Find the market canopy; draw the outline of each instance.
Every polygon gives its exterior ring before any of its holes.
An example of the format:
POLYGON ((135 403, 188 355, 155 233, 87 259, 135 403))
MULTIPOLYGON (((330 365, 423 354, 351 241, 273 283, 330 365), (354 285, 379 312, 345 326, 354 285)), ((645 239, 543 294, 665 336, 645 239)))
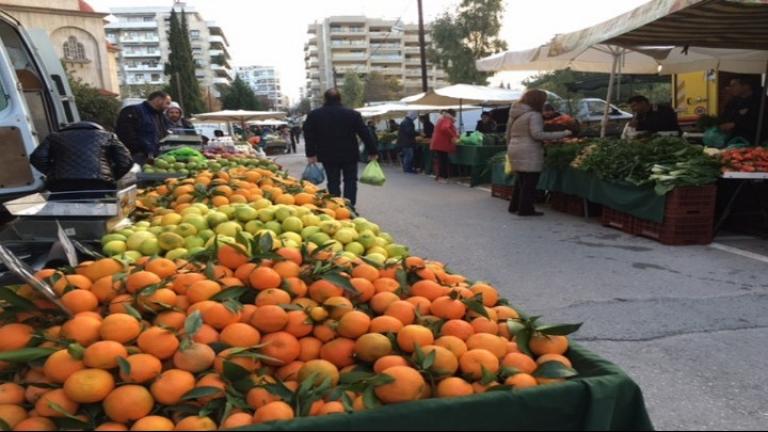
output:
POLYGON ((246 122, 251 125, 262 126, 277 126, 288 125, 287 121, 276 119, 267 119, 263 120, 258 120, 246 122))
POLYGON ((401 99, 401 101, 411 105, 427 105, 439 107, 461 106, 468 104, 486 106, 507 105, 519 100, 522 95, 522 91, 474 85, 462 84, 454 85, 430 91, 401 99))
MULTIPOLYGON (((450 108, 457 109, 461 108, 458 105, 452 106, 417 105, 415 104, 410 105, 402 102, 400 103, 390 103, 359 108, 355 109, 365 118, 384 117, 398 117, 409 112, 416 112, 420 114, 430 113, 450 108)), ((469 105, 471 106, 462 106, 461 109, 479 109, 482 107, 469 105)))
POLYGON ((768 46, 768 2, 763 0, 654 0, 629 12, 589 28, 556 36, 551 43, 550 56, 558 56, 566 53, 583 51, 593 46, 601 44, 610 44, 630 47, 637 46, 694 46, 714 48, 732 48, 762 50, 768 46))
POLYGON ((255 120, 278 119, 284 119, 288 115, 284 112, 270 111, 256 111, 234 110, 226 110, 222 111, 199 114, 195 116, 196 120, 220 121, 233 122, 240 122, 242 123, 255 120))

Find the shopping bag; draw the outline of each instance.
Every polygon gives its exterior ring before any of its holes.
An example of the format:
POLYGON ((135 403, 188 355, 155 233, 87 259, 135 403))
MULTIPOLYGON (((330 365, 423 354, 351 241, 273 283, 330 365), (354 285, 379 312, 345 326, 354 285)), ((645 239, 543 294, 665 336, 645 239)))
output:
POLYGON ((512 176, 514 173, 514 169, 511 161, 508 154, 505 158, 504 172, 507 177, 512 176))
POLYGON ((302 176, 302 180, 318 185, 325 181, 325 174, 324 169, 320 167, 315 163, 309 163, 305 169, 302 176))
POLYGON ((385 183, 386 179, 383 171, 376 160, 369 162, 369 163, 364 170, 360 179, 360 182, 363 183, 376 186, 381 186, 385 183))
POLYGON ((725 147, 728 141, 728 135, 723 132, 717 127, 713 127, 706 130, 704 134, 703 141, 704 145, 708 147, 723 148, 725 147))

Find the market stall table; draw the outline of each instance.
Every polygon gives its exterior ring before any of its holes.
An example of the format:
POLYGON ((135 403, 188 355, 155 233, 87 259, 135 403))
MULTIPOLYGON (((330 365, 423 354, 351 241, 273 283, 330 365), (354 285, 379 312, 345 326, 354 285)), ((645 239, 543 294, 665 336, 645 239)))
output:
POLYGON ((450 164, 469 167, 471 179, 470 186, 474 187, 481 184, 490 182, 490 173, 488 167, 489 160, 498 153, 506 150, 506 146, 484 146, 462 145, 457 145, 457 151, 449 156, 450 164))
POLYGON ((715 234, 717 234, 730 217, 734 215, 751 214, 757 213, 762 216, 764 224, 764 228, 768 229, 768 202, 756 188, 757 184, 764 184, 768 179, 768 173, 758 172, 753 173, 743 172, 727 172, 722 175, 721 181, 730 182, 737 182, 738 184, 727 202, 715 227, 715 234), (745 193, 750 193, 753 197, 758 206, 757 212, 741 212, 735 213, 734 209, 737 199, 745 193))

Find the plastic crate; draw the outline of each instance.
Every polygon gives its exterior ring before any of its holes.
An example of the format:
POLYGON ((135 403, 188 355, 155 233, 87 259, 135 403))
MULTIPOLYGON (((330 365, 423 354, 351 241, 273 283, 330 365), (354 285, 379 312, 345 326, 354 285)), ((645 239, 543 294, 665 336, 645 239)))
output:
POLYGON ((633 216, 632 215, 615 210, 605 206, 602 210, 601 221, 602 225, 617 229, 629 234, 636 234, 636 227, 638 219, 633 216))
POLYGON ((656 240, 661 243, 667 245, 706 245, 712 242, 714 234, 714 213, 709 215, 691 216, 665 216, 664 224, 640 219, 636 219, 635 224, 635 234, 644 237, 656 240))
POLYGON ((509 201, 511 200, 514 188, 513 186, 497 185, 495 184, 491 186, 491 193, 492 197, 499 198, 509 201))
POLYGON ((699 216, 705 216, 713 214, 715 210, 717 194, 717 189, 716 185, 708 185, 710 186, 676 188, 667 195, 665 217, 699 216))
POLYGON ((549 194, 549 199, 550 207, 555 211, 566 213, 568 209, 568 195, 561 192, 551 191, 549 194))

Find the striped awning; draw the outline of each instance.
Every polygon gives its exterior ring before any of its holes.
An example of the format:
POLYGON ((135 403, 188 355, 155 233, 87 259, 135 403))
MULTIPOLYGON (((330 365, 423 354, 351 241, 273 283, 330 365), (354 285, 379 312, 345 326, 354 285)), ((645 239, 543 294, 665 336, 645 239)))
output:
POLYGON ((700 47, 763 50, 768 50, 768 0, 654 0, 627 13, 592 27, 578 31, 556 36, 551 43, 550 56, 583 50, 598 44, 611 44, 623 46, 696 46, 700 47))

